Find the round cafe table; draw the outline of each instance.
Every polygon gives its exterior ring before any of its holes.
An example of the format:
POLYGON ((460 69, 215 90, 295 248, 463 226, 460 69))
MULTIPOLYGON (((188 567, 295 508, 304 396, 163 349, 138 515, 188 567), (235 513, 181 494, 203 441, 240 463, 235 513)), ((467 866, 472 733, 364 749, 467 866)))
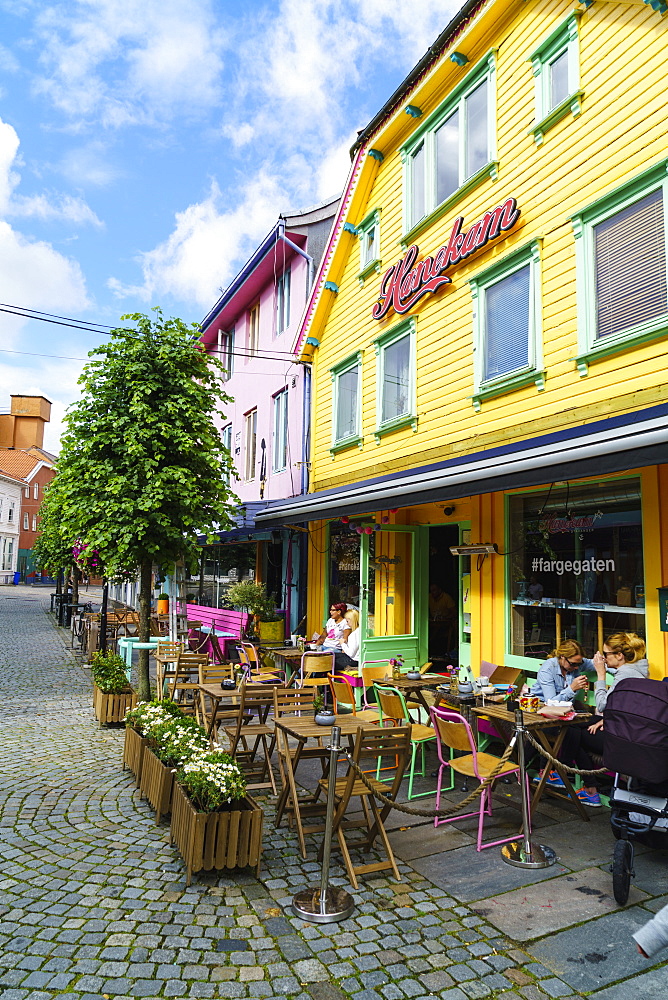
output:
POLYGON ((118 646, 119 654, 124 657, 126 668, 126 674, 129 682, 131 675, 133 649, 155 649, 161 640, 160 637, 154 637, 146 642, 140 642, 139 637, 129 636, 123 636, 118 641, 118 646))

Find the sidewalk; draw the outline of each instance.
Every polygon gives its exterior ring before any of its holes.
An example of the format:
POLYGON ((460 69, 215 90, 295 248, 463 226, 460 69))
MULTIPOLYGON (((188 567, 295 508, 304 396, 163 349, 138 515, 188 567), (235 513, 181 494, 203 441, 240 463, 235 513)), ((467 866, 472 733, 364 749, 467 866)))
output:
MULTIPOLYGON (((152 810, 138 798, 133 779, 121 770, 122 730, 98 728, 91 710, 91 681, 69 650, 69 634, 51 625, 48 594, 33 587, 0 588, 0 890, 0 1000, 99 1000, 104 997, 278 997, 287 1000, 396 1000, 432 997, 454 1000, 483 997, 532 1000, 592 994, 598 1000, 656 999, 668 993, 668 968, 639 958, 629 934, 668 900, 668 851, 639 853, 630 905, 619 911, 612 898, 608 865, 613 841, 605 814, 583 824, 566 805, 547 803, 537 817, 536 838, 556 849, 561 862, 549 869, 530 873, 502 865, 496 848, 477 854, 472 845, 473 820, 434 830, 427 820, 394 813, 391 835, 404 881, 375 877, 364 879, 353 918, 339 925, 312 926, 290 915, 288 905, 295 892, 318 879, 315 838, 306 863, 299 856, 294 835, 285 828, 274 831, 268 799, 263 872, 260 883, 249 874, 197 876, 186 890, 183 864, 168 843, 168 825, 155 826, 152 810)), ((493 830, 517 828, 518 804, 512 786, 499 785, 493 830)), ((340 867, 333 868, 336 883, 346 884, 340 867)), ((434 798, 417 800, 428 809, 434 798)))

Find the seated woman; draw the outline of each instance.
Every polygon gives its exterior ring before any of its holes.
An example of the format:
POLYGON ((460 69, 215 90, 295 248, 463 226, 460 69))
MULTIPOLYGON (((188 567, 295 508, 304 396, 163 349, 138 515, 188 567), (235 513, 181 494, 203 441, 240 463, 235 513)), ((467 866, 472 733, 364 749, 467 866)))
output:
POLYGON ((322 632, 316 640, 315 646, 326 651, 341 651, 343 641, 347 641, 352 630, 350 624, 344 616, 348 606, 344 603, 331 604, 330 611, 330 616, 322 632))
MULTIPOLYGON (((578 768, 592 771, 596 766, 589 754, 603 754, 603 712, 605 708, 609 691, 621 680, 626 678, 647 679, 649 671, 645 641, 635 633, 620 632, 609 636, 603 645, 603 650, 596 653, 593 660, 598 678, 595 685, 596 715, 592 717, 588 727, 571 726, 567 731, 562 747, 561 757, 566 761, 574 760, 578 768), (609 689, 606 684, 606 672, 612 674, 614 679, 609 689)), ((601 807, 598 779, 595 775, 587 775, 585 784, 577 793, 579 800, 590 807, 601 807)))
POLYGON ((346 670, 357 670, 359 658, 360 638, 359 615, 358 611, 353 609, 349 609, 344 616, 350 626, 351 631, 346 640, 342 640, 341 646, 341 650, 335 651, 335 672, 343 672, 346 670))
POLYGON ((562 702, 572 701, 580 690, 587 690, 588 680, 580 671, 581 669, 594 671, 595 665, 593 660, 585 658, 582 646, 576 640, 568 639, 562 641, 554 651, 549 659, 544 662, 538 670, 536 683, 531 688, 530 695, 540 698, 542 701, 555 700, 562 702))

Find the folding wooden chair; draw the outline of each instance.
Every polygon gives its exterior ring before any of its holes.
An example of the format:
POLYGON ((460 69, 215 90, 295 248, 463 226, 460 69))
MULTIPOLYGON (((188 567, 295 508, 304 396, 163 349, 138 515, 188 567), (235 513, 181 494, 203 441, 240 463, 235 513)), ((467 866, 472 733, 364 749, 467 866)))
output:
MULTIPOLYGON (((346 775, 336 780, 335 811, 332 828, 343 856, 345 866, 351 883, 355 889, 359 888, 357 875, 391 870, 398 881, 401 877, 383 824, 392 807, 385 805, 380 808, 372 792, 357 775, 350 764, 346 775), (373 846, 376 838, 380 838, 387 860, 358 865, 353 865, 350 855, 350 848, 363 850, 366 854, 373 846), (364 818, 357 821, 344 820, 351 798, 360 798, 364 818), (358 829, 367 831, 363 837, 348 844, 344 830, 358 829)), ((356 735, 352 758, 358 766, 370 761, 380 766, 384 758, 396 759, 397 763, 394 779, 391 786, 372 778, 368 779, 373 788, 392 800, 396 799, 403 777, 410 750, 410 727, 386 728, 372 725, 360 727, 356 735)), ((319 783, 326 796, 328 789, 328 778, 322 778, 319 783)))
POLYGON ((275 795, 277 791, 275 779, 271 765, 271 757, 275 744, 275 736, 273 727, 266 724, 267 717, 274 704, 273 691, 265 685, 250 685, 244 679, 240 686, 240 703, 238 708, 236 725, 224 728, 230 744, 230 752, 237 760, 246 774, 249 789, 271 788, 275 795), (247 721, 247 713, 257 716, 257 721, 247 721), (257 757, 261 747, 263 754, 262 758, 257 757))
POLYGON ((347 678, 329 673, 328 678, 330 690, 332 694, 335 715, 342 711, 350 713, 360 720, 366 723, 380 723, 381 719, 379 712, 373 709, 357 710, 353 688, 347 678))
POLYGON ((379 660, 375 661, 365 661, 361 664, 360 671, 363 683, 363 705, 365 710, 375 707, 370 704, 368 700, 368 692, 373 690, 373 685, 375 681, 382 681, 391 677, 392 669, 388 660, 379 660))
MULTIPOLYGON (((238 717, 239 697, 234 696, 217 705, 214 718, 214 708, 215 702, 204 692, 200 691, 200 707, 204 720, 203 724, 207 732, 211 732, 212 736, 220 724, 236 722, 238 717)), ((208 663, 199 665, 199 684, 221 685, 224 680, 234 680, 234 669, 232 664, 217 664, 208 663)), ((247 713, 245 722, 251 721, 252 715, 247 713)))
MULTIPOLYGON (((275 827, 279 826, 285 812, 289 815, 289 827, 292 827, 294 807, 288 800, 290 791, 286 769, 285 757, 289 752, 293 770, 301 759, 319 759, 323 761, 322 769, 325 773, 327 751, 322 746, 322 740, 318 747, 286 747, 282 741, 277 740, 277 757, 282 789, 276 806, 275 827)), ((312 715, 315 692, 314 687, 302 688, 282 688, 274 687, 274 719, 286 716, 312 715)), ((301 798, 300 803, 302 812, 313 812, 312 806, 321 796, 319 787, 316 794, 301 798)), ((317 812, 323 812, 322 802, 319 804, 317 812)))
POLYGON ((163 695, 165 682, 169 673, 173 674, 176 669, 176 664, 180 655, 184 652, 182 643, 165 640, 160 640, 155 650, 151 650, 150 653, 156 659, 156 688, 157 696, 161 698, 163 695), (171 663, 172 669, 168 671, 167 668, 171 663))
POLYGON ((333 651, 324 651, 322 652, 304 652, 301 658, 300 673, 298 683, 299 687, 306 688, 322 689, 321 695, 325 696, 325 691, 329 689, 329 675, 333 674, 335 666, 335 655, 333 651))
POLYGON ((183 652, 179 655, 173 677, 169 681, 169 697, 176 702, 184 713, 194 715, 202 725, 203 715, 200 702, 199 681, 199 665, 208 663, 208 656, 183 652))
POLYGON ((248 682, 254 684, 285 684, 285 672, 278 669, 267 670, 260 662, 256 648, 252 643, 241 642, 236 648, 239 656, 241 665, 248 682))

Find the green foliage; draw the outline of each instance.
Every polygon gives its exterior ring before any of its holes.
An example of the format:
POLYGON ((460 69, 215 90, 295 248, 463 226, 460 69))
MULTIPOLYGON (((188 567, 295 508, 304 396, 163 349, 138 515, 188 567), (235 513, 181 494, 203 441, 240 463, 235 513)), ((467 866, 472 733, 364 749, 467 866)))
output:
POLYGON ((163 592, 158 595, 157 600, 167 600, 169 599, 169 595, 163 592))
POLYGON ((212 812, 233 801, 242 798, 246 792, 246 781, 238 765, 230 755, 218 748, 207 753, 195 754, 178 770, 177 779, 186 791, 195 807, 203 812, 212 812))
POLYGON ((200 753, 209 748, 209 741, 203 729, 194 718, 182 715, 172 717, 154 727, 151 733, 151 748, 158 758, 167 766, 176 767, 185 763, 196 753, 200 753))
POLYGON ((150 701, 139 702, 135 708, 127 711, 125 718, 126 725, 132 726, 141 735, 145 737, 151 737, 156 728, 177 717, 182 718, 183 714, 178 706, 172 701, 168 699, 162 700, 157 699, 150 701))
POLYGON ((324 696, 319 693, 315 693, 313 700, 313 705, 314 713, 320 712, 324 707, 324 696))
POLYGON ((282 620, 275 613, 275 601, 273 597, 267 594, 265 585, 247 581, 235 584, 229 589, 226 595, 228 602, 239 608, 247 610, 251 614, 257 616, 263 621, 271 621, 282 620))
POLYGON ((117 694, 128 689, 128 682, 123 659, 119 655, 112 653, 106 655, 96 650, 91 659, 91 672, 96 685, 102 692, 117 694))

